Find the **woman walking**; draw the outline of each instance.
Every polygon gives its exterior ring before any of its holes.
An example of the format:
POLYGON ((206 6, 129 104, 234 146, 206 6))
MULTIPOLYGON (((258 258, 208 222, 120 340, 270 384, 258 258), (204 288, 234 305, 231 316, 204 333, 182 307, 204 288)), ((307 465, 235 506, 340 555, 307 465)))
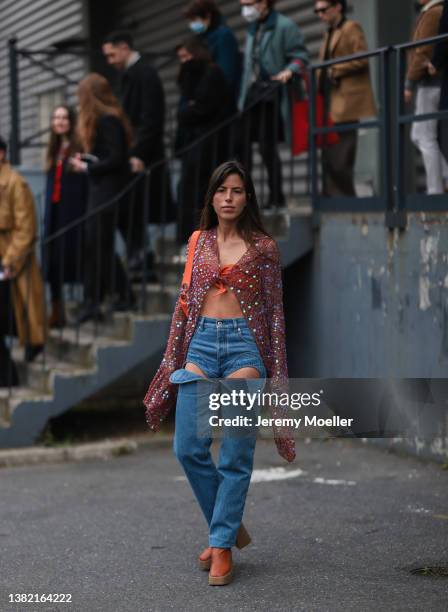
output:
MULTIPOLYGON (((128 149, 132 139, 131 126, 122 108, 114 95, 108 82, 104 77, 96 73, 90 73, 79 84, 78 93, 80 106, 78 126, 80 139, 85 153, 89 154, 90 162, 82 160, 79 154, 70 160, 76 171, 87 172, 89 182, 88 210, 91 211, 116 198, 130 180, 128 149)), ((99 305, 107 293, 112 299, 115 287, 120 294, 120 300, 130 293, 129 281, 119 258, 114 255, 114 240, 118 217, 115 208, 127 204, 123 198, 116 204, 106 207, 103 212, 93 216, 87 223, 86 232, 86 260, 90 263, 86 268, 84 295, 84 306, 78 317, 78 325, 92 318, 101 318, 99 305)))
MULTIPOLYGON (((212 437, 198 435, 197 398, 205 393, 198 385, 209 385, 211 379, 241 379, 254 383, 259 379, 269 378, 272 390, 286 388, 287 372, 280 258, 277 245, 263 227, 252 180, 240 163, 231 161, 218 166, 211 177, 200 221, 200 235, 194 233, 188 242, 187 261, 192 263, 192 276, 188 290, 184 287, 175 307, 167 347, 161 365, 150 385, 144 400, 148 425, 156 432, 175 403, 176 384, 180 384, 177 396, 174 450, 184 469, 209 526, 209 545, 199 556, 199 567, 209 570, 209 585, 221 585, 229 583, 232 577, 232 545, 242 548, 251 541, 241 522, 252 470, 256 439, 254 435, 244 436, 230 435, 222 439, 218 466, 213 463, 210 452, 212 437)), ((294 440, 288 430, 274 429, 275 439, 280 455, 290 462, 295 458, 294 440)))
MULTIPOLYGON (((81 146, 76 135, 76 114, 70 106, 60 105, 54 109, 51 120, 51 132, 47 150, 46 172, 47 176, 44 230, 45 238, 49 237, 85 214, 87 201, 87 181, 85 175, 75 173, 68 162, 70 157, 81 151, 81 146)), ((78 282, 82 279, 83 249, 81 238, 82 227, 79 225, 63 235, 46 243, 44 247, 43 257, 45 277, 50 286, 52 308, 49 320, 49 328, 62 327, 66 324, 63 303, 63 284, 78 282)))

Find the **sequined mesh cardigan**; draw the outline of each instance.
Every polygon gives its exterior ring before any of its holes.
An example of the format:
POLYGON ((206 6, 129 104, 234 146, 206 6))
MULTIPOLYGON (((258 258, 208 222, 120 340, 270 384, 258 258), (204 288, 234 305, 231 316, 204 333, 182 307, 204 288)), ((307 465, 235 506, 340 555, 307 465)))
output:
MULTIPOLYGON (((281 267, 279 252, 276 241, 262 234, 254 234, 254 242, 233 267, 224 281, 237 298, 246 321, 253 334, 267 372, 271 392, 284 393, 288 388, 288 376, 286 356, 281 267)), ((206 293, 218 280, 220 272, 219 252, 217 242, 217 227, 202 232, 197 243, 193 261, 193 272, 187 299, 189 315, 187 320, 178 298, 172 319, 166 351, 159 368, 148 388, 144 401, 147 422, 152 431, 158 431, 161 423, 175 405, 177 386, 169 382, 170 375, 176 370, 185 366, 187 353, 206 293)), ((295 446, 290 427, 273 425, 274 436, 280 455, 290 462, 295 458, 295 446)), ((271 410, 271 417, 285 416, 285 411, 274 406, 271 410)), ((187 247, 187 258, 190 244, 190 240, 187 247)))

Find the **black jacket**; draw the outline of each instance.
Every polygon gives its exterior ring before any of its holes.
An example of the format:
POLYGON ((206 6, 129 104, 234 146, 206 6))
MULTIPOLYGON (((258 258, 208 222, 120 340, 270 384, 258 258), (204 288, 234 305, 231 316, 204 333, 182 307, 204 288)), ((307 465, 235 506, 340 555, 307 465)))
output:
POLYGON ((180 71, 178 82, 180 88, 181 96, 178 111, 178 124, 180 132, 177 143, 178 147, 188 144, 223 121, 235 111, 235 105, 227 82, 223 72, 217 65, 204 62, 200 60, 192 60, 183 64, 180 71))
POLYGON ((163 146, 163 136, 165 116, 165 104, 163 86, 156 70, 141 57, 139 60, 122 74, 120 84, 120 100, 125 111, 131 122, 134 133, 134 144, 129 153, 141 159, 147 164, 158 160, 164 155, 163 146))
POLYGON ((91 154, 98 157, 98 161, 90 164, 88 169, 89 185, 89 208, 94 208, 114 197, 130 181, 129 154, 126 132, 123 124, 118 117, 110 115, 104 115, 97 121, 95 140, 92 147, 91 154))
MULTIPOLYGON (((85 214, 88 199, 87 178, 83 173, 77 173, 70 170, 67 161, 64 161, 61 182, 61 199, 56 204, 52 203, 52 198, 54 186, 55 168, 51 168, 47 173, 46 195, 44 225, 44 236, 46 237, 65 227, 85 214)), ((81 245, 79 233, 82 233, 83 223, 64 234, 60 241, 64 250, 64 272, 62 277, 65 282, 75 282, 78 277, 78 253, 81 245)), ((42 260, 52 250, 52 246, 43 247, 42 260)), ((45 268, 45 276, 48 281, 50 268, 49 261, 45 268)), ((52 241, 51 245, 56 243, 52 241)))

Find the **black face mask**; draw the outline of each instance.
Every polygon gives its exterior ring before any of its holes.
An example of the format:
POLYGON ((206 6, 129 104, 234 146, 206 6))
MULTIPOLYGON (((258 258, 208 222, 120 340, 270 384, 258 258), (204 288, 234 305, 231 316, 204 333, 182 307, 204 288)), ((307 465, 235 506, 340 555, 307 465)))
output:
POLYGON ((192 87, 194 88, 202 77, 207 67, 207 62, 201 59, 193 59, 186 62, 181 65, 178 77, 178 83, 181 89, 186 89, 189 93, 192 87))

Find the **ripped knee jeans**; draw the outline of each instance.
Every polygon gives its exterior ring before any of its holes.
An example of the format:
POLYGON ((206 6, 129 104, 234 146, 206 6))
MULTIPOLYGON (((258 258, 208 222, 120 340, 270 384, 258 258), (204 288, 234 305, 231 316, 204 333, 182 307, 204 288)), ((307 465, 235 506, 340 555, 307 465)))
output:
POLYGON ((184 363, 193 363, 201 369, 205 377, 183 368, 175 371, 170 378, 171 382, 179 385, 176 409, 174 451, 184 470, 209 527, 209 546, 227 548, 234 545, 243 514, 253 466, 253 460, 256 442, 256 427, 228 428, 221 439, 218 462, 214 463, 210 450, 213 438, 211 428, 208 423, 210 394, 227 387, 224 391, 246 386, 250 391, 261 390, 265 384, 266 371, 257 346, 245 318, 223 319, 200 317, 184 363), (244 380, 226 377, 244 367, 253 367, 258 371, 259 377, 244 380))

